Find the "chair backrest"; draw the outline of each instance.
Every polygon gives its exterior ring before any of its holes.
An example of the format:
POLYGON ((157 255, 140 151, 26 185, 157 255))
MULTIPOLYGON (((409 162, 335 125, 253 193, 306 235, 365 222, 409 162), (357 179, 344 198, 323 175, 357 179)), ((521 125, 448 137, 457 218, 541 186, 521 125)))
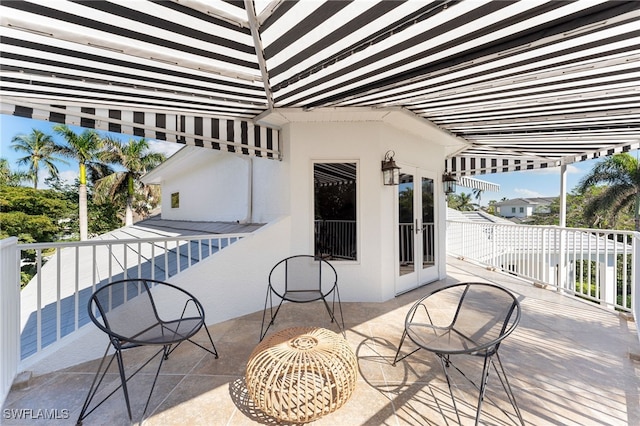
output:
POLYGON ((331 292, 337 286, 337 274, 335 269, 330 263, 323 259, 310 255, 296 255, 284 259, 277 263, 272 269, 269 275, 269 284, 273 290, 279 296, 289 300, 293 300, 297 299, 295 294, 298 293, 306 301, 320 299, 321 295, 325 295, 331 292))
POLYGON ((497 350, 500 342, 514 330, 519 322, 521 313, 519 302, 511 292, 499 286, 489 283, 460 283, 462 290, 452 326, 455 331, 461 334, 474 343, 477 349, 493 351, 497 350))
POLYGON ((170 327, 175 331, 179 332, 180 336, 176 335, 175 341, 179 341, 186 335, 190 335, 192 330, 184 328, 199 328, 204 321, 204 315, 202 305, 188 292, 171 284, 149 279, 128 279, 113 282, 105 285, 94 292, 89 301, 88 309, 90 318, 98 327, 112 338, 122 342, 137 344, 149 344, 160 340, 167 341, 166 329, 160 324, 180 319, 183 329, 176 326, 170 327))

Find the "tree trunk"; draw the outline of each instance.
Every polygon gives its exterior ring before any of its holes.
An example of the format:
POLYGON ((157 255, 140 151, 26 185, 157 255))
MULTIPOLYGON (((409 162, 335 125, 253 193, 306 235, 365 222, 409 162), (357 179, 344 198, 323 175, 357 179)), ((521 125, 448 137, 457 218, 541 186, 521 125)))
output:
POLYGON ((81 184, 79 187, 79 217, 80 239, 82 241, 88 240, 88 225, 87 202, 87 189, 86 184, 81 184))
POLYGON ((635 213, 634 217, 635 221, 635 230, 636 232, 640 232, 640 193, 636 192, 635 209, 635 213))
POLYGON ((133 211, 131 199, 132 198, 128 197, 125 210, 125 226, 129 226, 133 225, 133 211))
POLYGON ((127 177, 128 190, 128 194, 126 202, 125 215, 125 226, 129 226, 133 225, 133 208, 134 186, 134 181, 131 175, 127 177))
POLYGON ((79 167, 79 219, 80 241, 84 241, 88 239, 88 224, 87 201, 86 173, 86 166, 80 162, 79 167))

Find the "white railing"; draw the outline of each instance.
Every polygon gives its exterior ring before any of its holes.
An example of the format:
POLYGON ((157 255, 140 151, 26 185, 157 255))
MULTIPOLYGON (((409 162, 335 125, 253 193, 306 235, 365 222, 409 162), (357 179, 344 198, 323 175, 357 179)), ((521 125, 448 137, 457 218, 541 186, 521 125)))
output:
POLYGON ((544 285, 552 286, 563 292, 595 302, 606 307, 626 312, 635 312, 635 295, 640 291, 636 282, 639 258, 638 234, 634 232, 542 226, 477 223, 449 220, 447 224, 447 253, 481 263, 544 285))
POLYGON ((332 257, 351 260, 355 260, 357 256, 356 220, 316 220, 315 223, 316 252, 331 255, 332 257))
POLYGON ((246 234, 209 235, 113 240, 93 240, 81 242, 21 244, 16 245, 23 266, 29 266, 38 272, 21 293, 21 325, 20 348, 21 360, 36 354, 46 347, 75 331, 89 322, 86 306, 90 295, 100 286, 119 279, 136 278, 146 278, 165 280, 246 236, 246 234))
POLYGON ((16 266, 18 261, 17 252, 17 238, 11 237, 0 241, 0 361, 0 406, 1 406, 9 392, 17 370, 20 358, 19 347, 20 326, 19 322, 20 300, 19 270, 16 266))
MULTIPOLYGON (((399 263, 414 263, 414 232, 415 228, 413 223, 400 223, 398 228, 399 242, 399 263)), ((429 262, 433 262, 435 258, 435 225, 432 221, 428 223, 423 223, 421 230, 422 246, 423 254, 422 252, 423 261, 429 262)))

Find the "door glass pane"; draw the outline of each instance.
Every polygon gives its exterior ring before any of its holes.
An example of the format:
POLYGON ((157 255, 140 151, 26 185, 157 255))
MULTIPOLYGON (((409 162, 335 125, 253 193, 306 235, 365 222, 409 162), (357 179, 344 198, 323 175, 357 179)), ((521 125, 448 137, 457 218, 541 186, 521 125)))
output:
POLYGON ((357 260, 356 189, 356 163, 315 163, 314 169, 314 255, 335 260, 357 260))
POLYGON ((422 252, 423 250, 422 256, 423 268, 435 265, 435 226, 434 213, 435 209, 434 202, 434 180, 427 178, 422 178, 422 252))
POLYGON ((398 201, 399 223, 399 270, 401 276, 410 273, 414 272, 414 200, 414 180, 413 175, 400 173, 400 180, 398 201))

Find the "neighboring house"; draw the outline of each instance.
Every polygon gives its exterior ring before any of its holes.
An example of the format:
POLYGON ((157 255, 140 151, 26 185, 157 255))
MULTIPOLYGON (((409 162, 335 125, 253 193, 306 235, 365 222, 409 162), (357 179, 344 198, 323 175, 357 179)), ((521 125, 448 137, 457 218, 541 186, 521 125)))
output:
POLYGON ((495 205, 497 212, 501 217, 510 218, 516 218, 520 219, 529 217, 536 213, 550 213, 550 206, 557 197, 539 197, 537 198, 519 198, 497 202, 495 205))

